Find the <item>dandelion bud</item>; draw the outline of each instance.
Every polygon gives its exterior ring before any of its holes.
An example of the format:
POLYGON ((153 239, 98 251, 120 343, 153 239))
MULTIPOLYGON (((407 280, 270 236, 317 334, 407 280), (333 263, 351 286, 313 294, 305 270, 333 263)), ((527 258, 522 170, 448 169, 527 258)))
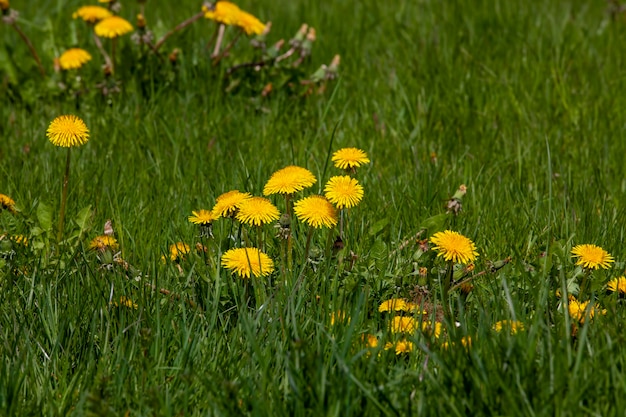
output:
POLYGON ((177 61, 180 50, 179 48, 175 48, 170 54, 168 57, 169 61, 173 64, 175 64, 177 61))
POLYGON ((137 27, 140 29, 144 29, 146 26, 146 22, 145 18, 142 14, 138 14, 137 17, 137 27))
POLYGON ((447 203, 446 208, 448 213, 452 212, 454 215, 458 215, 458 214, 462 209, 462 197, 466 194, 467 188, 463 183, 447 203))
POLYGON ((308 25, 306 24, 302 24, 302 25, 298 31, 295 35, 290 41, 290 45, 294 46, 292 47, 297 47, 301 45, 305 38, 308 31, 308 25))
POLYGON ((3 12, 9 9, 10 6, 9 1, 10 0, 0 0, 0 8, 3 12))

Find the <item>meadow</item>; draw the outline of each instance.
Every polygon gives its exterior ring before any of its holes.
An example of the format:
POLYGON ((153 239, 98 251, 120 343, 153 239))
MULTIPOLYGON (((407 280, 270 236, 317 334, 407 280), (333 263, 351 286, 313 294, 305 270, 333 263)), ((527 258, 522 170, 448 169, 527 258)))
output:
POLYGON ((98 4, 132 23, 132 32, 110 37, 76 13, 87 1, 0 0, 0 334, 0 416, 232 416, 577 415, 617 416, 626 410, 625 345, 626 115, 626 13, 617 1, 454 0, 237 1, 237 5, 264 24, 224 22, 222 50, 214 48, 221 29, 217 6, 189 0, 170 2, 126 0, 98 4), (232 190, 267 199, 278 211, 254 226, 239 216, 243 199, 226 206, 232 190), (303 168, 313 176, 289 191, 274 191, 271 176, 289 165, 303 168), (71 134, 85 140, 69 147, 53 123, 60 115, 78 116, 88 130, 88 139, 73 125, 71 134), (363 190, 337 203, 327 189, 335 176, 355 180, 363 190), (77 68, 64 68, 63 51, 77 46, 91 56, 77 68), (337 167, 337 151, 355 148, 365 155, 355 166, 337 167), (303 200, 325 194, 324 214, 312 225, 318 206, 308 212, 303 200), (40 65, 22 36, 31 42, 40 65))

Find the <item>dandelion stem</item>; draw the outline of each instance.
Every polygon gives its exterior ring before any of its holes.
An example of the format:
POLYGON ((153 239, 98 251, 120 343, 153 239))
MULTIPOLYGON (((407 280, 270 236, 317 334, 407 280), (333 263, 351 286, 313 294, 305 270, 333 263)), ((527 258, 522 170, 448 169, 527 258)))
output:
POLYGON ((113 63, 112 65, 111 59, 104 49, 101 41, 99 37, 94 33, 93 35, 95 44, 101 53, 105 61, 105 65, 109 68, 112 69, 113 67, 113 63))
POLYGON ((453 315, 450 305, 449 298, 449 293, 453 276, 454 268, 454 262, 451 260, 448 265, 448 270, 447 268, 446 274, 443 281, 442 290, 442 301, 444 310, 451 320, 453 315))
POLYGON ((31 54, 35 60, 38 66, 38 68, 42 76, 45 76, 45 71, 42 64, 40 59, 31 41, 21 29, 15 21, 11 25, 18 34, 26 44, 29 49, 31 54))
POLYGON ((216 41, 214 49, 212 55, 212 57, 216 57, 218 56, 225 31, 225 26, 224 24, 220 24, 218 28, 217 40, 216 41))
POLYGON ((59 217, 58 229, 57 234, 57 242, 60 242, 63 236, 64 226, 64 221, 66 205, 68 190, 69 177, 70 171, 70 155, 71 147, 67 147, 67 155, 63 182, 62 189, 62 196, 59 217))
POLYGON ((242 28, 235 36, 231 41, 222 51, 219 55, 213 57, 214 61, 213 62, 214 65, 218 63, 221 59, 225 57, 226 55, 230 50, 236 43, 244 32, 242 28))
POLYGON ((311 242, 314 228, 311 226, 310 225, 309 229, 306 242, 304 260, 305 264, 307 263, 308 255, 309 255, 310 247, 311 242))
POLYGON ((183 29, 198 20, 204 16, 205 12, 202 11, 194 15, 193 16, 177 25, 176 27, 165 34, 162 38, 158 40, 153 49, 156 53, 165 41, 175 33, 183 29))
POLYGON ((111 73, 113 74, 115 70, 115 62, 116 42, 116 38, 112 38, 111 41, 111 73))

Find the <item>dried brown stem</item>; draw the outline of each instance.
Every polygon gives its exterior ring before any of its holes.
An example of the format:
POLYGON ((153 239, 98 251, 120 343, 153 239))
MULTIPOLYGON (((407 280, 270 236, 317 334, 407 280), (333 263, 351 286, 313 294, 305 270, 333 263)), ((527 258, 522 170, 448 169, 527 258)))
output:
POLYGON ((181 30, 190 25, 204 16, 205 12, 202 11, 198 13, 190 18, 184 21, 178 25, 173 29, 167 33, 160 39, 156 43, 153 50, 157 51, 162 45, 165 41, 175 33, 181 30))
POLYGON ((94 33, 93 35, 95 43, 97 47, 101 53, 105 61, 106 66, 110 69, 112 70, 113 66, 110 56, 107 53, 103 47, 102 43, 99 37, 94 33))
POLYGON ((38 66, 40 72, 42 76, 45 76, 45 71, 42 64, 40 59, 31 41, 26 35, 20 28, 16 22, 13 22, 11 25, 18 34, 26 44, 29 49, 31 54, 35 60, 38 66))

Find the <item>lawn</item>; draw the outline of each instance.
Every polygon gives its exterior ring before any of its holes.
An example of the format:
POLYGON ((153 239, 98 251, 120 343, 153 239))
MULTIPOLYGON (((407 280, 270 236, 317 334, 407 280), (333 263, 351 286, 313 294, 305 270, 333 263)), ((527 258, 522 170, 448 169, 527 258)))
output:
POLYGON ((625 342, 626 115, 626 15, 615 1, 440 0, 240 1, 236 5, 260 19, 226 23, 220 51, 216 49, 225 2, 204 16, 201 1, 168 2, 123 0, 117 14, 132 24, 132 32, 108 39, 107 29, 73 15, 86 1, 0 0, 0 261, 0 415, 205 416, 579 415, 616 416, 626 409, 625 342), (63 114, 79 117, 90 133, 78 147, 54 135, 54 121, 63 114), (252 195, 276 208, 255 226, 240 216, 252 195), (273 183, 288 166, 300 166, 294 190, 272 192, 273 183), (356 148, 366 155, 352 168, 336 167, 338 150, 356 148), (92 58, 69 70, 61 54, 76 46, 92 58), (337 177, 352 184, 349 202, 328 192, 337 177), (39 65, 21 34, 32 43, 39 65))

